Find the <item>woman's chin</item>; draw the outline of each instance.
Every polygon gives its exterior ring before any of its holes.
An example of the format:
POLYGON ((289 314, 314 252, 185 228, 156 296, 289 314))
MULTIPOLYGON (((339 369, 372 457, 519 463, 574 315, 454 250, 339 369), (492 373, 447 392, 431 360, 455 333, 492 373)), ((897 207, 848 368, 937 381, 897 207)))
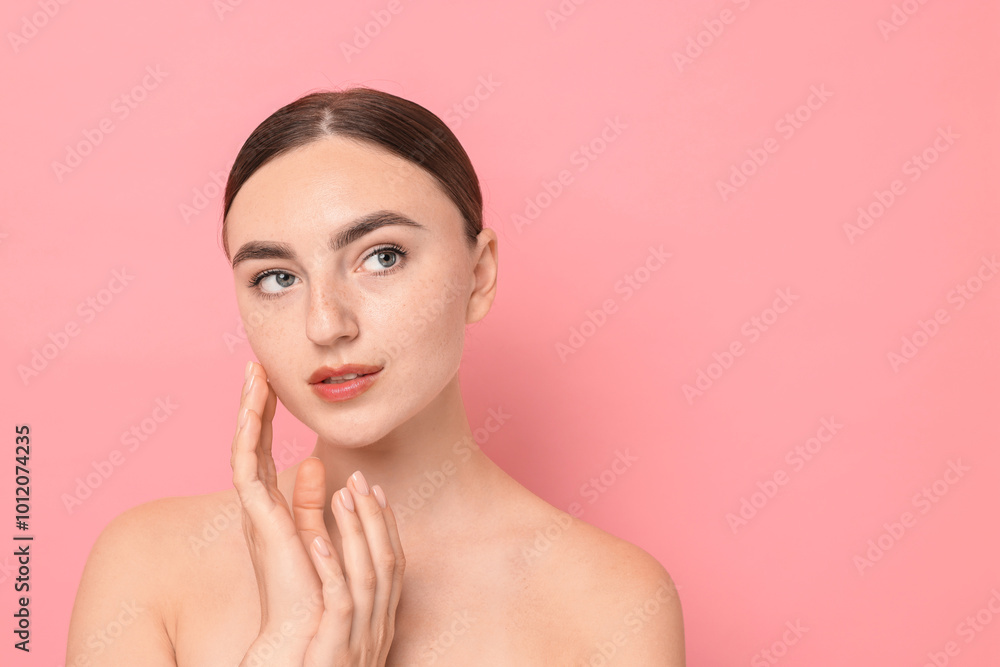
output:
POLYGON ((377 442, 389 432, 374 427, 371 423, 364 428, 360 428, 355 424, 339 424, 330 422, 306 424, 317 434, 320 444, 348 449, 355 449, 369 446, 377 442))

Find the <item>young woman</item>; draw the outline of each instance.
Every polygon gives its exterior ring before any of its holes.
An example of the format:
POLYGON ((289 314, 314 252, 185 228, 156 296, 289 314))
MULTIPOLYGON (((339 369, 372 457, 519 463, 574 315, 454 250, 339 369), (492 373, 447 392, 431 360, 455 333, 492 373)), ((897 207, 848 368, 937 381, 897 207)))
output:
POLYGON ((611 665, 676 667, 685 664, 682 619, 677 593, 665 569, 645 551, 550 506, 499 469, 474 443, 457 380, 466 325, 486 317, 496 293, 498 262, 497 235, 482 224, 482 198, 474 168, 454 135, 436 116, 415 103, 379 91, 358 89, 307 95, 274 113, 253 132, 235 159, 226 190, 222 241, 234 272, 237 301, 257 363, 248 363, 231 455, 234 488, 212 495, 155 500, 121 514, 102 532, 88 560, 73 611, 66 665, 212 666, 611 665), (312 456, 277 475, 271 455, 271 421, 278 399, 318 436, 312 456), (239 517, 213 541, 194 539, 221 516, 239 517))

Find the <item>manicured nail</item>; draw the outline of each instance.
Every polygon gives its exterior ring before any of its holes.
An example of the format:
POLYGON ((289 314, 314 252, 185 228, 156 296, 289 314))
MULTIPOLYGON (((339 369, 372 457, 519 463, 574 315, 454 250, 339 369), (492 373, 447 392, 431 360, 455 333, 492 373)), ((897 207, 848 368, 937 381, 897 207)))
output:
POLYGON ((242 411, 240 416, 239 427, 242 428, 246 422, 248 417, 249 408, 244 408, 242 411))
POLYGON ((363 495, 369 495, 369 488, 367 483, 363 475, 359 469, 352 476, 355 486, 359 492, 363 495))
POLYGON ((248 361, 246 366, 245 369, 245 380, 250 377, 250 376, 252 369, 253 363, 252 361, 248 361))
POLYGON ((379 485, 375 484, 372 488, 373 494, 381 508, 386 508, 387 502, 384 492, 379 485))
POLYGON ((314 548, 318 554, 324 557, 329 557, 330 553, 324 542, 321 537, 317 536, 314 540, 313 544, 314 548))
POLYGON ((353 499, 348 489, 343 488, 339 491, 342 503, 349 511, 353 512, 355 508, 353 499))

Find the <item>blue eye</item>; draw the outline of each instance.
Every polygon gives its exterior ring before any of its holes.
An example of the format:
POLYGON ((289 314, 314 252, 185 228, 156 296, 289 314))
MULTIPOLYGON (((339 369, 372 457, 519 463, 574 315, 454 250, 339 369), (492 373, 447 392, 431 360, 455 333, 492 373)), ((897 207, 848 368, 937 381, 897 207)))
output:
POLYGON ((294 284, 297 279, 294 275, 275 269, 271 269, 258 274, 251 279, 249 286, 258 292, 260 295, 268 298, 276 296, 294 284))
MULTIPOLYGON (((301 279, 290 273, 279 269, 268 269, 257 274, 249 280, 248 286, 262 298, 269 299, 279 297, 301 279)), ((408 252, 396 244, 387 244, 374 249, 365 257, 362 265, 368 271, 376 275, 385 275, 400 269, 408 252)))
POLYGON ((408 253, 396 244, 388 244, 375 249, 365 258, 363 265, 366 269, 376 274, 386 274, 396 270, 402 265, 403 259, 408 253))

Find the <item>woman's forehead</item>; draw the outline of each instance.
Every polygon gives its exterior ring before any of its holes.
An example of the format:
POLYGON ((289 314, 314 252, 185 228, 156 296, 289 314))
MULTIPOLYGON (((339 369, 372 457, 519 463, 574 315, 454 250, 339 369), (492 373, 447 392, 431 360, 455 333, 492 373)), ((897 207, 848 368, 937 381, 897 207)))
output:
POLYGON ((377 146, 341 137, 328 137, 286 152, 259 168, 244 184, 234 199, 226 220, 231 244, 264 233, 276 234, 303 231, 302 225, 327 230, 377 210, 394 210, 433 227, 445 225, 453 218, 460 228, 461 214, 433 176, 417 165, 377 146))
POLYGON ((272 197, 279 195, 296 193, 304 189, 327 191, 345 196, 356 194, 360 196, 374 193, 410 195, 433 189, 436 182, 433 176, 417 165, 378 146, 342 137, 328 137, 288 151, 276 157, 258 169, 244 184, 236 198, 248 190, 256 194, 264 193, 272 197))

